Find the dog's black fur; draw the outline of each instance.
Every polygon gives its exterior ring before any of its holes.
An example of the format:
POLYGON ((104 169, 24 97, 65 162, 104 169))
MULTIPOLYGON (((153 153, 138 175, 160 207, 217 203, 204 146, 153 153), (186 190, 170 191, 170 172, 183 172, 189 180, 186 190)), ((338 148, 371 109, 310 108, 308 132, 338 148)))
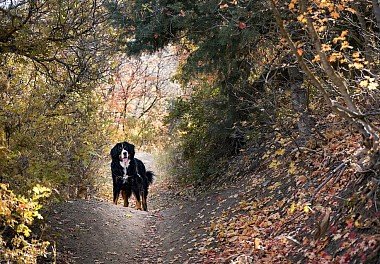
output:
POLYGON ((125 141, 116 144, 111 150, 110 154, 112 159, 111 166, 113 185, 113 201, 116 205, 121 191, 124 202, 124 206, 128 207, 129 203, 128 200, 133 192, 136 199, 136 209, 147 211, 147 200, 149 185, 154 181, 154 173, 151 171, 146 171, 144 163, 140 160, 134 157, 135 153, 135 146, 125 141))

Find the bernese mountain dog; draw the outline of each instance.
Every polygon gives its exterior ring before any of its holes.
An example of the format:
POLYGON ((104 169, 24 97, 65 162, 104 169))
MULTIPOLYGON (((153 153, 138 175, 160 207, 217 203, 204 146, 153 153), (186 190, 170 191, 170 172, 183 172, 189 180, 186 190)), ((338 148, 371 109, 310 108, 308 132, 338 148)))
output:
POLYGON ((113 183, 113 201, 116 206, 121 191, 124 202, 124 206, 128 207, 129 203, 128 200, 132 194, 136 197, 136 209, 147 211, 147 198, 149 185, 153 184, 154 174, 152 171, 147 171, 143 162, 135 157, 135 146, 125 141, 116 144, 111 150, 110 154, 112 159, 111 168, 113 183))

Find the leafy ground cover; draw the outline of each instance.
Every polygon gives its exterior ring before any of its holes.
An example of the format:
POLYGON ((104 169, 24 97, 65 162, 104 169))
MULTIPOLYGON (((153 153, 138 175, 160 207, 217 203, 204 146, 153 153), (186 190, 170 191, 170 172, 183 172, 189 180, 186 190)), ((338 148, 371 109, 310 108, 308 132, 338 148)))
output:
POLYGON ((241 198, 237 206, 225 211, 222 215, 213 218, 208 229, 209 235, 203 242, 204 248, 201 252, 205 255, 205 263, 221 263, 239 259, 254 263, 377 263, 379 259, 379 240, 378 181, 374 175, 367 172, 355 173, 355 161, 349 159, 358 146, 358 139, 340 129, 326 131, 326 144, 318 147, 297 149, 289 140, 284 139, 278 134, 274 144, 262 157, 261 164, 245 182, 245 190, 240 193, 241 198))

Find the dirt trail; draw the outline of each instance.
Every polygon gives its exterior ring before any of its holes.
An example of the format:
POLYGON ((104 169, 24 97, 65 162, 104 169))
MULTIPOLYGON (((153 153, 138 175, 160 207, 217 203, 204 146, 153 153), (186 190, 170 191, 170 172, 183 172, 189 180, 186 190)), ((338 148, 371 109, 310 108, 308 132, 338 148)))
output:
POLYGON ((203 263, 204 259, 198 252, 201 240, 207 236, 206 228, 214 215, 237 202, 234 188, 223 191, 215 191, 210 195, 194 199, 182 200, 177 195, 168 193, 154 194, 152 200, 153 209, 161 206, 161 209, 154 209, 148 212, 139 211, 132 208, 126 208, 119 205, 115 206, 108 201, 92 200, 77 200, 65 202, 58 205, 50 213, 48 220, 50 236, 57 242, 57 263, 76 263, 80 264, 101 263, 141 263, 145 264, 156 263, 203 263))
MULTIPOLYGON (((236 193, 238 188, 230 187, 226 190, 212 191, 208 195, 193 197, 179 195, 178 190, 161 186, 159 181, 152 186, 148 201, 149 212, 138 211, 132 207, 126 208, 119 205, 114 205, 109 201, 103 201, 98 199, 84 200, 76 200, 60 203, 50 210, 48 221, 50 228, 49 233, 57 244, 57 263, 76 263, 80 264, 99 263, 143 263, 147 264, 154 263, 190 263, 195 264, 204 262, 199 253, 200 241, 208 235, 205 228, 209 225, 211 217, 238 202, 236 193)), ((154 168, 153 156, 143 153, 138 157, 144 161, 148 170, 154 168)))
POLYGON ((146 212, 138 211, 131 208, 124 208, 120 206, 116 206, 108 202, 96 200, 75 200, 62 203, 53 210, 53 214, 49 219, 49 223, 52 229, 52 234, 57 238, 58 256, 58 263, 136 263, 158 263, 159 253, 156 243, 151 243, 155 233, 154 226, 150 226, 149 224, 154 216, 146 212))

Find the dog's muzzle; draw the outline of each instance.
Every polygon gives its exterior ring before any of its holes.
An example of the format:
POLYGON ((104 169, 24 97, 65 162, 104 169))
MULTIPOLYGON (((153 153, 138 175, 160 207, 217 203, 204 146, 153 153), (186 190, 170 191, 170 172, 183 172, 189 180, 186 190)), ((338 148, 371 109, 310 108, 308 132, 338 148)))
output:
POLYGON ((120 154, 120 160, 124 162, 128 162, 129 158, 128 155, 128 151, 127 151, 123 149, 120 154))

